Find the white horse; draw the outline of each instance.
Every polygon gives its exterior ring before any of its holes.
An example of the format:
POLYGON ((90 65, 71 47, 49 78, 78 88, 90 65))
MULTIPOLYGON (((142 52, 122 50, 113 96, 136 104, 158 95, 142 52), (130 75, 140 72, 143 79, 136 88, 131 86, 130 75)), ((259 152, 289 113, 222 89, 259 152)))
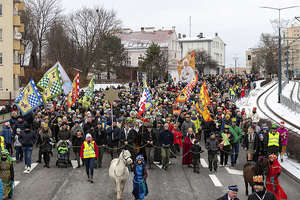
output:
POLYGON ((131 155, 129 151, 128 150, 124 150, 120 153, 119 158, 112 159, 111 164, 109 170, 109 176, 114 180, 115 184, 115 188, 117 195, 117 200, 121 200, 122 198, 122 196, 126 183, 129 178, 129 171, 127 167, 127 165, 131 165, 133 162, 132 158, 131 160, 131 155))

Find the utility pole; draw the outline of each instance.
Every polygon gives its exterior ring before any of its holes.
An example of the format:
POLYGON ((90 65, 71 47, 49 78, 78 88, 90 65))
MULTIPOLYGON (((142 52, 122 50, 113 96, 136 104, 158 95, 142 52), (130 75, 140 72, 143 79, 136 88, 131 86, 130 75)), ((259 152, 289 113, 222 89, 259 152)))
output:
POLYGON ((191 39, 191 25, 192 27, 191 22, 191 15, 189 18, 189 36, 191 39))
POLYGON ((234 57, 233 57, 235 64, 235 71, 234 72, 236 76, 237 73, 237 60, 240 59, 236 56, 234 57))
POLYGON ((289 83, 289 66, 288 68, 289 62, 288 63, 289 56, 289 49, 288 44, 288 40, 286 37, 286 73, 287 83, 289 83))
POLYGON ((279 33, 278 42, 278 103, 281 103, 281 99, 282 83, 282 74, 281 57, 281 29, 280 18, 281 10, 284 10, 298 7, 300 6, 292 6, 288 7, 279 8, 269 7, 262 7, 260 8, 270 9, 278 11, 279 18, 278 21, 279 21, 278 28, 278 35, 279 33))

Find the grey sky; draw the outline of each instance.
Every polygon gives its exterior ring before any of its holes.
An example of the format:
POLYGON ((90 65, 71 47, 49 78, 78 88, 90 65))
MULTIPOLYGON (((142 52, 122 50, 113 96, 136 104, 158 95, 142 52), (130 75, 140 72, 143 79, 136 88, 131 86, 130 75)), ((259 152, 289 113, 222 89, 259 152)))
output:
MULTIPOLYGON (((156 28, 170 28, 176 25, 176 32, 189 34, 189 16, 192 16, 192 37, 201 32, 208 37, 212 36, 216 31, 227 45, 226 50, 226 65, 230 67, 234 63, 233 59, 234 55, 239 57, 238 65, 245 66, 245 50, 249 48, 254 47, 258 44, 260 35, 263 32, 275 33, 269 20, 278 18, 278 12, 259 8, 260 6, 283 7, 296 5, 300 5, 300 0, 189 0, 187 1, 181 0, 93 0, 61 0, 66 13, 73 11, 83 6, 88 7, 92 7, 96 5, 115 10, 118 16, 122 21, 124 28, 130 28, 134 30, 139 30, 141 26, 153 26, 156 28)), ((300 7, 294 9, 282 11, 282 19, 292 19, 296 16, 300 16, 300 7)))

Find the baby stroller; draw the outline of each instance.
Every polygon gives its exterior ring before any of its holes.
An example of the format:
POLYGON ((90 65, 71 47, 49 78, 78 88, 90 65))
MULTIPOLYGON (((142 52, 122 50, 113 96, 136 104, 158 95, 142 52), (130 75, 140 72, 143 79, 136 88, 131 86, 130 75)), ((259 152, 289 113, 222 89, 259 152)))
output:
POLYGON ((59 168, 67 168, 71 166, 72 166, 70 159, 70 146, 68 141, 60 141, 57 146, 57 152, 58 150, 56 165, 59 168))

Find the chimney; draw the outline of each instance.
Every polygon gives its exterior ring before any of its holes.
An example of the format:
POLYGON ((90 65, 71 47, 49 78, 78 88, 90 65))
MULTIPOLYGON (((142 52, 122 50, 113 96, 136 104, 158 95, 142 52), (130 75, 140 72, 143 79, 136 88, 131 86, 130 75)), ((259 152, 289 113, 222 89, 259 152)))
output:
POLYGON ((141 32, 144 32, 145 29, 143 28, 145 27, 141 27, 141 32))
POLYGON ((197 34, 197 36, 199 39, 204 38, 203 35, 202 31, 201 34, 200 32, 198 36, 197 34))
POLYGON ((219 36, 218 35, 218 33, 215 33, 215 37, 219 36))
POLYGON ((181 39, 181 33, 178 33, 178 39, 181 39))
POLYGON ((185 38, 186 38, 186 34, 183 34, 182 37, 185 38))

